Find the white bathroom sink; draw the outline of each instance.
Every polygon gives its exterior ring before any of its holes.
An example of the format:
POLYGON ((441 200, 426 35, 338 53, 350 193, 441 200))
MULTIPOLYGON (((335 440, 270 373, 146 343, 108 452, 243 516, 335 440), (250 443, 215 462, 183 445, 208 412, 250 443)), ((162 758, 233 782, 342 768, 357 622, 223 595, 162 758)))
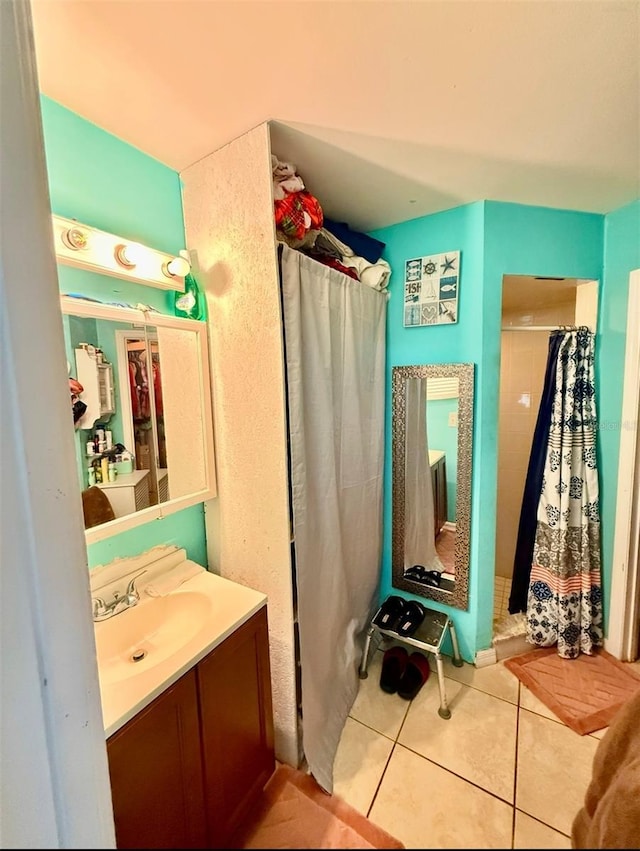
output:
POLYGON ((103 621, 94 622, 100 691, 105 735, 109 737, 222 642, 267 602, 264 594, 223 578, 208 571, 203 570, 165 596, 149 597, 142 588, 140 602, 135 606, 103 621))
POLYGON ((164 596, 144 599, 135 606, 95 625, 96 646, 100 679, 103 684, 119 681, 139 674, 166 660, 191 641, 194 636, 203 629, 212 613, 212 600, 207 594, 196 591, 184 591, 164 596))

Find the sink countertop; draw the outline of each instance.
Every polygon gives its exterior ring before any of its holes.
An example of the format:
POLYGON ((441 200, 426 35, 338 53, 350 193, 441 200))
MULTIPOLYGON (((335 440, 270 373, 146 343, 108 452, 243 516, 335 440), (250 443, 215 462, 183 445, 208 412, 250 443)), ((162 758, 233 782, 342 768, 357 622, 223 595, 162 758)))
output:
POLYGON ((445 452, 440 450, 435 450, 429 449, 428 453, 429 455, 429 463, 431 466, 438 462, 442 458, 445 456, 445 452))
MULTIPOLYGON (((148 669, 141 669, 125 679, 114 682, 100 682, 101 698, 105 738, 109 737, 202 659, 267 603, 266 595, 207 571, 203 571, 185 582, 167 596, 193 592, 208 595, 212 604, 212 615, 206 624, 186 643, 168 658, 148 669)), ((109 621, 94 624, 97 633, 101 626, 109 621)), ((138 606, 144 606, 148 599, 143 596, 138 606)), ((127 614, 123 612, 114 619, 127 614)))

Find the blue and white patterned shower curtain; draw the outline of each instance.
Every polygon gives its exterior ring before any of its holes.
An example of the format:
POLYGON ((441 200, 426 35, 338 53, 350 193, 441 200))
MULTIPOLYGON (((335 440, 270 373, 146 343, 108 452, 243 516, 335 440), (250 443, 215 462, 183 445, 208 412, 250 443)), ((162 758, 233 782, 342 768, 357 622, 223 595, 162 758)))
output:
POLYGON ((538 508, 533 560, 527 602, 527 640, 542 647, 557 644, 558 654, 565 658, 575 658, 582 652, 588 654, 603 643, 603 618, 600 555, 599 490, 596 456, 596 416, 594 386, 594 335, 587 327, 565 333, 558 355, 555 378, 556 382, 541 493, 538 508))

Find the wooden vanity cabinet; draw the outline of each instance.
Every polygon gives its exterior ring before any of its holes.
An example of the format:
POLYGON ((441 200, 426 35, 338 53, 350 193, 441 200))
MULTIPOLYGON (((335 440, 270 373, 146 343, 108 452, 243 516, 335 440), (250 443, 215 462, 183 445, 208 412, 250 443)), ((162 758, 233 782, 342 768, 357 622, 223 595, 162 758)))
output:
POLYGON ((117 848, 206 848, 206 838, 196 674, 192 669, 107 740, 107 745, 117 848))
POLYGON ((256 803, 275 768, 266 607, 262 608, 192 669, 107 740, 117 848, 206 848, 229 847, 226 843, 256 803))
POLYGON ((205 804, 209 822, 209 848, 227 848, 234 833, 242 824, 261 796, 263 788, 275 770, 271 689, 266 609, 262 610, 204 659, 197 667, 201 720, 201 737, 204 773, 205 804))

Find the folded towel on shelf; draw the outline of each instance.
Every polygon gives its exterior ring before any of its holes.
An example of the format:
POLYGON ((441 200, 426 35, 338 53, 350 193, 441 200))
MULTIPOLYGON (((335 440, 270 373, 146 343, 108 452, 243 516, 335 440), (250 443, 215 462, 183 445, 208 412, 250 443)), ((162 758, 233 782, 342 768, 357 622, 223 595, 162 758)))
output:
POLYGON ((368 235, 354 230, 346 222, 337 222, 331 219, 325 218, 324 223, 324 227, 345 244, 352 249, 353 254, 363 256, 368 262, 376 264, 380 259, 383 251, 386 244, 368 235))
POLYGON ((341 255, 341 261, 344 265, 355 269, 358 274, 360 281, 375 289, 383 291, 388 285, 391 272, 391 268, 387 261, 381 259, 375 263, 371 263, 362 256, 356 255, 351 248, 340 240, 332 233, 323 226, 319 232, 325 243, 329 243, 335 247, 341 255))
POLYGON ((205 568, 190 560, 186 560, 175 567, 159 575, 148 582, 144 588, 145 593, 149 596, 154 597, 165 596, 170 593, 185 582, 205 570, 205 568))

